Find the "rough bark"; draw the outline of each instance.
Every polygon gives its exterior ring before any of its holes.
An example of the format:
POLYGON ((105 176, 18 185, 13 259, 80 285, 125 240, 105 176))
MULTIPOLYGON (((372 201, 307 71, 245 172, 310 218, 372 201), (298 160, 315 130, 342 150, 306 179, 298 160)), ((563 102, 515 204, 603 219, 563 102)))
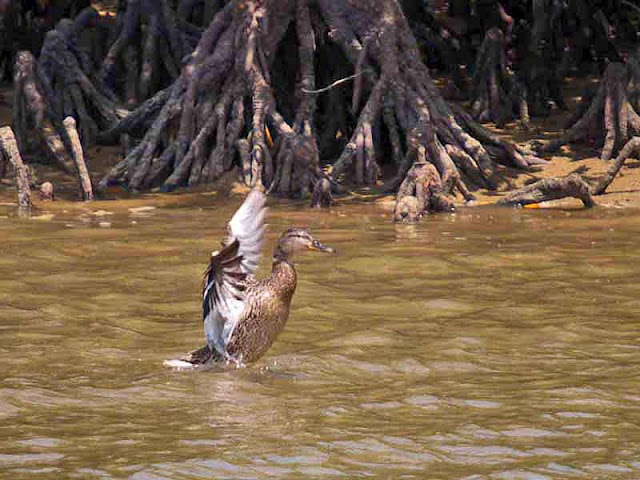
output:
POLYGON ((628 94, 629 101, 631 106, 636 112, 640 111, 640 45, 638 45, 633 55, 630 55, 627 61, 627 67, 629 71, 630 78, 628 94))
POLYGON ((396 223, 417 223, 422 215, 422 210, 418 198, 412 195, 409 195, 398 198, 397 197, 393 220, 396 223))
POLYGON ((128 134, 134 134, 148 126, 163 107, 171 95, 171 86, 158 92, 152 97, 148 99, 132 112, 129 113, 119 120, 113 127, 106 131, 97 134, 97 141, 104 144, 111 144, 117 142, 121 135, 128 134))
POLYGON ((333 204, 333 200, 331 192, 331 183, 327 178, 323 178, 318 180, 314 188, 311 200, 311 207, 316 208, 329 207, 333 204))
POLYGON ((6 173, 7 163, 9 162, 8 157, 4 151, 0 151, 0 180, 4 177, 6 173))
POLYGON ((54 200, 54 193, 53 184, 47 181, 41 184, 38 192, 38 196, 41 201, 50 201, 54 200))
MULTIPOLYGON (((38 61, 27 51, 17 52, 14 72, 14 126, 20 149, 26 154, 38 149, 67 173, 74 173, 74 147, 62 120, 67 116, 73 116, 78 125, 78 129, 83 142, 90 144, 99 128, 108 128, 117 120, 113 94, 94 78, 95 65, 89 51, 95 47, 90 39, 81 47, 78 38, 89 36, 96 40, 93 30, 101 24, 100 15, 91 7, 81 11, 74 20, 62 19, 47 35, 38 61)), ((75 12, 75 7, 69 11, 75 12)))

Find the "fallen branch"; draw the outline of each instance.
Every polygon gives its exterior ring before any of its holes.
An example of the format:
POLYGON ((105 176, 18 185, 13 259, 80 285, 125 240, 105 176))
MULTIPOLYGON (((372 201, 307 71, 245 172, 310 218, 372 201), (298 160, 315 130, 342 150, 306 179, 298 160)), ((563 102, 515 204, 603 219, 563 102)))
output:
POLYGON ((594 195, 602 195, 611 183, 622 167, 625 161, 630 157, 634 155, 640 156, 640 137, 636 136, 627 142, 625 146, 620 151, 614 162, 611 165, 593 192, 594 195))
POLYGON ((555 200, 567 197, 579 198, 583 203, 585 207, 589 208, 595 205, 591 197, 589 184, 579 175, 574 173, 564 177, 556 177, 544 179, 511 192, 506 195, 497 202, 498 205, 524 205, 540 203, 546 201, 555 200))

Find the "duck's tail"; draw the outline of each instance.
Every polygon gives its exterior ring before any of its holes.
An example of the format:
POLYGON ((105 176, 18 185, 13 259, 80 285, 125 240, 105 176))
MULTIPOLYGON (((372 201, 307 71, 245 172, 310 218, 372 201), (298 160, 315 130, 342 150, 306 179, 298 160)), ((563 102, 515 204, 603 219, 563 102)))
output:
POLYGON ((193 351, 186 355, 178 359, 165 360, 163 364, 168 367, 184 369, 193 368, 211 362, 217 362, 222 360, 217 352, 211 350, 209 346, 207 345, 203 347, 193 351))

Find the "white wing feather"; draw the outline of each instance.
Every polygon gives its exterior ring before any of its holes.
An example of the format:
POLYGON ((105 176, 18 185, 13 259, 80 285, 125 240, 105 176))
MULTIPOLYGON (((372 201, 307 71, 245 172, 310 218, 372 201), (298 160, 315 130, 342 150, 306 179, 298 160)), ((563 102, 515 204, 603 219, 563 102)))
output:
POLYGON ((261 252, 261 249, 265 227, 264 222, 267 210, 265 206, 266 200, 265 194, 257 189, 253 189, 248 195, 243 203, 233 216, 228 225, 229 234, 230 240, 237 239, 239 242, 239 253, 242 257, 241 265, 244 273, 254 273, 257 267, 261 252))
POLYGON ((266 197, 262 192, 253 189, 228 224, 228 235, 223 244, 223 250, 212 253, 210 264, 205 275, 203 290, 203 311, 204 329, 208 344, 224 358, 228 358, 226 347, 241 316, 245 306, 244 287, 247 276, 254 273, 258 264, 264 232, 265 207, 266 197))

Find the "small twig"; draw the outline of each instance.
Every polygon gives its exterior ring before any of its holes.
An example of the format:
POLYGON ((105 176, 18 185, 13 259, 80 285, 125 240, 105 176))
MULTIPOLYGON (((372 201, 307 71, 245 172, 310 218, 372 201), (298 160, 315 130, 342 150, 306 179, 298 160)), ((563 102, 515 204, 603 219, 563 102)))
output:
POLYGON ((315 94, 322 93, 331 89, 341 84, 356 78, 366 73, 370 73, 370 70, 364 70, 360 72, 338 80, 327 86, 323 88, 316 90, 309 90, 302 87, 302 92, 310 94, 315 94))
POLYGON ((640 7, 626 0, 621 0, 621 3, 635 10, 640 13, 640 7))

